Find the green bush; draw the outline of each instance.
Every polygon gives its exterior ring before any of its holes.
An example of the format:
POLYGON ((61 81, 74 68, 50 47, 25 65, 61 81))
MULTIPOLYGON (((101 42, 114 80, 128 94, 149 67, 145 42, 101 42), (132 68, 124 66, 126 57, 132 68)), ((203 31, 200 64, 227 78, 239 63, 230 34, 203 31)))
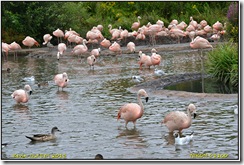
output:
POLYGON ((218 80, 225 83, 225 84, 229 84, 234 87, 237 87, 238 85, 238 44, 234 43, 230 41, 229 43, 221 44, 220 44, 212 51, 208 53, 207 68, 207 72, 209 73, 218 80))

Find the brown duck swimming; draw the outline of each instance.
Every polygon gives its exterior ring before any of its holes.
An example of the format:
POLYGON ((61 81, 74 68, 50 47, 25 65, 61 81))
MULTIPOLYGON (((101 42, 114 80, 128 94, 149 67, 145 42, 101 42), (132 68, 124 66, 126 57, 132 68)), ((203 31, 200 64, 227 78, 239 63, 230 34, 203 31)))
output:
POLYGON ((47 141, 56 139, 55 132, 60 131, 58 132, 62 132, 56 127, 53 127, 51 131, 51 134, 37 134, 33 135, 33 137, 26 136, 26 138, 28 138, 33 141, 47 141))

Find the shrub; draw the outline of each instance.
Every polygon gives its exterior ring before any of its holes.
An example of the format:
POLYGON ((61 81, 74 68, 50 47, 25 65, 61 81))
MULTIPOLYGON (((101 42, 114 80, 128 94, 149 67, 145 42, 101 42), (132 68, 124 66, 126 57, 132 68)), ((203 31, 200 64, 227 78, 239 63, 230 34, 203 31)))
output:
POLYGON ((218 80, 225 83, 225 84, 229 84, 234 87, 237 87, 238 85, 238 44, 236 44, 230 41, 229 43, 221 44, 217 46, 217 48, 212 51, 208 53, 207 68, 207 72, 209 73, 218 80))

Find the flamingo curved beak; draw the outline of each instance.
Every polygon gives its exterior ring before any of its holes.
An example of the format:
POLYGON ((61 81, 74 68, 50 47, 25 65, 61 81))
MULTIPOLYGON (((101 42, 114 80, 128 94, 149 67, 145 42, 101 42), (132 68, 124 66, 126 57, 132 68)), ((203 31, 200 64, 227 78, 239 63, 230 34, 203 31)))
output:
POLYGON ((29 91, 30 96, 32 93, 32 91, 29 91))
POLYGON ((150 97, 146 97, 145 99, 147 103, 149 99, 149 98, 150 97))
POLYGON ((195 119, 197 115, 197 114, 195 112, 193 115, 195 119))

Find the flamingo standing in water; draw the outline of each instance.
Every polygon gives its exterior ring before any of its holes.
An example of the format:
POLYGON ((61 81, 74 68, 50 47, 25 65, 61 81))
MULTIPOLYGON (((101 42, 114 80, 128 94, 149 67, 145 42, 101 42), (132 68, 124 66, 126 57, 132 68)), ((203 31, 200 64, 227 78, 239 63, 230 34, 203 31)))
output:
POLYGON ((59 56, 63 54, 67 49, 66 44, 62 43, 59 43, 58 45, 58 49, 57 58, 59 61, 59 56))
POLYGON ((134 42, 129 42, 127 45, 127 49, 131 51, 130 52, 136 53, 135 52, 135 46, 134 42))
POLYGON ((95 49, 93 49, 90 54, 95 56, 96 58, 99 57, 101 49, 99 48, 95 49))
POLYGON ((152 64, 151 57, 143 53, 141 52, 143 51, 139 51, 139 62, 138 62, 140 66, 140 69, 142 69, 142 66, 143 64, 150 69, 150 67, 152 64))
POLYGON ((45 34, 43 37, 44 43, 43 41, 43 45, 46 45, 49 41, 50 43, 50 41, 52 38, 53 37, 49 34, 45 34))
POLYGON ((138 103, 140 104, 134 103, 128 103, 124 105, 120 108, 117 116, 117 120, 120 120, 118 119, 123 118, 125 121, 125 127, 127 128, 128 121, 129 122, 133 122, 135 128, 136 120, 140 118, 141 118, 144 112, 144 108, 143 104, 141 100, 141 98, 143 95, 148 103, 148 98, 149 98, 147 93, 144 89, 140 89, 137 94, 138 103))
POLYGON ((62 42, 62 38, 64 37, 64 32, 58 28, 57 30, 53 31, 53 35, 57 37, 58 41, 58 43, 62 42))
POLYGON ((103 42, 100 42, 100 45, 106 48, 109 48, 111 46, 111 42, 105 38, 101 41, 103 42))
POLYGON ((13 95, 11 95, 14 100, 18 103, 27 103, 29 99, 29 97, 32 93, 32 89, 31 89, 30 85, 26 85, 24 86, 24 90, 22 89, 16 90, 11 94, 13 95))
POLYGON ((54 80, 55 83, 58 87, 58 91, 60 86, 61 87, 63 92, 63 88, 67 87, 69 81, 68 76, 66 72, 63 72, 65 73, 55 75, 54 80))
POLYGON ((132 30, 137 30, 140 26, 140 21, 141 17, 139 15, 137 18, 137 22, 134 22, 131 27, 132 30))
POLYGON ((87 62, 90 66, 90 71, 93 66, 93 71, 94 69, 94 65, 96 62, 96 57, 93 55, 89 55, 91 56, 87 57, 87 62))
POLYGON ((22 41, 23 45, 24 45, 30 48, 34 45, 39 46, 40 46, 38 42, 33 38, 29 36, 28 36, 22 41))
POLYGON ((15 42, 12 42, 9 46, 10 50, 13 50, 14 52, 14 58, 17 58, 17 51, 21 49, 22 49, 20 45, 14 41, 15 42))
POLYGON ((10 49, 9 44, 2 42, 2 50, 5 62, 8 58, 8 53, 10 49), (5 56, 4 54, 5 52, 5 56))
POLYGON ((189 104, 188 108, 187 109, 187 114, 183 112, 179 111, 175 111, 171 112, 165 116, 164 120, 161 122, 165 124, 169 131, 169 132, 173 132, 175 130, 179 130, 180 134, 182 130, 190 127, 192 123, 192 119, 191 114, 193 113, 195 119, 196 115, 196 108, 194 104, 189 104))
POLYGON ((87 52, 88 49, 86 45, 87 41, 86 39, 83 39, 83 44, 82 45, 80 44, 75 46, 72 51, 71 53, 79 56, 80 55, 83 53, 87 52))
POLYGON ((109 47, 109 51, 110 50, 114 52, 117 52, 121 54, 122 53, 120 45, 116 42, 115 42, 109 47))
POLYGON ((161 55, 157 54, 156 48, 155 50, 154 47, 151 51, 152 55, 151 56, 151 61, 153 66, 155 67, 156 65, 160 65, 161 61, 161 55))

